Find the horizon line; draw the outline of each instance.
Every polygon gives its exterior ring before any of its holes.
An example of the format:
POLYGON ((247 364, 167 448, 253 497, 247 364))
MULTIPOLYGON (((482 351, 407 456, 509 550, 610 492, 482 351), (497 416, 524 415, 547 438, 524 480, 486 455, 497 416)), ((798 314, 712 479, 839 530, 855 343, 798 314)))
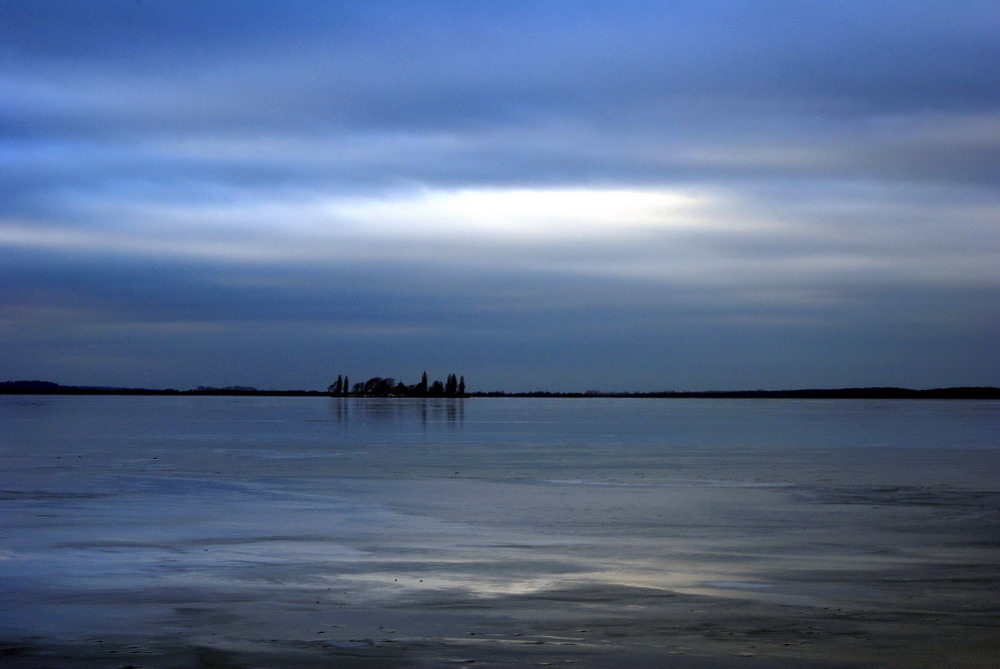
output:
MULTIPOLYGON (((443 399, 486 397, 619 398, 713 398, 866 399, 1000 399, 1000 386, 954 386, 918 389, 893 386, 862 386, 858 387, 692 391, 687 390, 627 391, 554 391, 542 390, 509 392, 502 390, 465 392, 459 396, 444 396, 443 399)), ((342 398, 355 398, 378 397, 402 399, 406 397, 389 394, 381 395, 334 394, 326 390, 278 389, 260 389, 248 386, 230 386, 222 387, 200 386, 190 389, 73 385, 65 385, 50 381, 30 380, 11 380, 0 382, 0 394, 158 395, 294 396, 326 396, 342 398)))

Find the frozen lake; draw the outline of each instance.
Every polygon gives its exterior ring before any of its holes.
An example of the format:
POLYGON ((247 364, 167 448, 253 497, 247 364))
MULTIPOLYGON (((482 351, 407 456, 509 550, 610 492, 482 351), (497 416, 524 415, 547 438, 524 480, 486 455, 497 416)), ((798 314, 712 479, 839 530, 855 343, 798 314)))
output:
POLYGON ((448 399, 0 396, 0 664, 6 667, 400 667, 477 666, 852 667, 979 667, 996 665, 1000 651, 1000 403, 991 401, 592 399, 448 399))

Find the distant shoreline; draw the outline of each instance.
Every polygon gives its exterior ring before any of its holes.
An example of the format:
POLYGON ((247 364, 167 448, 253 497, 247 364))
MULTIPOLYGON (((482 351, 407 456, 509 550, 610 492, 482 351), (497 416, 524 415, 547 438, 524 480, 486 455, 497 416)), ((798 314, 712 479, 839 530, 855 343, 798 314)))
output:
MULTIPOLYGON (((768 390, 704 391, 606 392, 552 392, 548 391, 514 392, 495 391, 466 393, 461 397, 472 398, 482 397, 493 398, 623 398, 652 399, 847 399, 952 399, 960 400, 979 399, 1000 400, 1000 387, 955 387, 928 389, 915 389, 891 387, 867 387, 862 388, 768 390)), ((243 387, 209 388, 205 387, 185 390, 80 386, 68 386, 46 381, 0 381, 0 394, 37 395, 121 395, 144 396, 256 396, 279 397, 317 397, 330 396, 330 392, 314 390, 265 390, 243 387)), ((397 399, 391 395, 382 399, 397 399)))

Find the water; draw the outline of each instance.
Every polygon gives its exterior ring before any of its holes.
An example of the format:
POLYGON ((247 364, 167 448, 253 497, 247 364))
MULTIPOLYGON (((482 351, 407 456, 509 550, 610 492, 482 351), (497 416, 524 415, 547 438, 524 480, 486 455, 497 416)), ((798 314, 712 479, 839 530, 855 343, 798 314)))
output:
POLYGON ((118 666, 442 666, 474 660, 482 667, 575 662, 580 666, 828 666, 989 666, 998 658, 1000 599, 1000 403, 987 401, 588 399, 400 399, 0 396, 0 651, 11 666, 118 666))

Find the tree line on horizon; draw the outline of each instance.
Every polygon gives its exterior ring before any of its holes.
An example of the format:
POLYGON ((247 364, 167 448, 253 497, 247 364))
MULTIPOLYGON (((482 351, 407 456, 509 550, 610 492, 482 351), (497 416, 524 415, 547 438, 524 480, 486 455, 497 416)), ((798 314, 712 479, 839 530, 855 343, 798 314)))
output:
MULTIPOLYGON (((450 383, 439 383, 428 385, 406 386, 391 379, 371 379, 370 389, 378 388, 380 394, 389 386, 387 395, 412 396, 546 398, 693 398, 710 399, 714 398, 835 399, 881 399, 1000 400, 1000 387, 986 386, 962 386, 922 389, 886 387, 799 389, 783 390, 611 392, 592 391, 580 392, 536 391, 527 392, 483 391, 466 393, 463 376, 456 380, 454 375, 450 375, 450 383), (410 391, 418 389, 427 388, 427 395, 419 395, 410 391)), ((324 390, 262 390, 246 386, 227 386, 222 388, 203 386, 190 390, 96 386, 72 386, 37 380, 0 380, 0 394, 85 395, 154 395, 321 396, 330 395, 337 387, 336 382, 324 390)), ((357 386, 351 387, 347 377, 340 377, 340 396, 351 395, 357 386)), ((363 394, 367 382, 360 387, 363 394)))
POLYGON ((419 383, 408 385, 391 377, 373 377, 363 382, 358 382, 351 385, 348 375, 338 375, 337 380, 328 386, 327 393, 333 396, 360 396, 433 397, 466 397, 466 386, 464 376, 459 377, 454 374, 448 374, 445 382, 438 380, 429 383, 427 374, 425 370, 419 383))

